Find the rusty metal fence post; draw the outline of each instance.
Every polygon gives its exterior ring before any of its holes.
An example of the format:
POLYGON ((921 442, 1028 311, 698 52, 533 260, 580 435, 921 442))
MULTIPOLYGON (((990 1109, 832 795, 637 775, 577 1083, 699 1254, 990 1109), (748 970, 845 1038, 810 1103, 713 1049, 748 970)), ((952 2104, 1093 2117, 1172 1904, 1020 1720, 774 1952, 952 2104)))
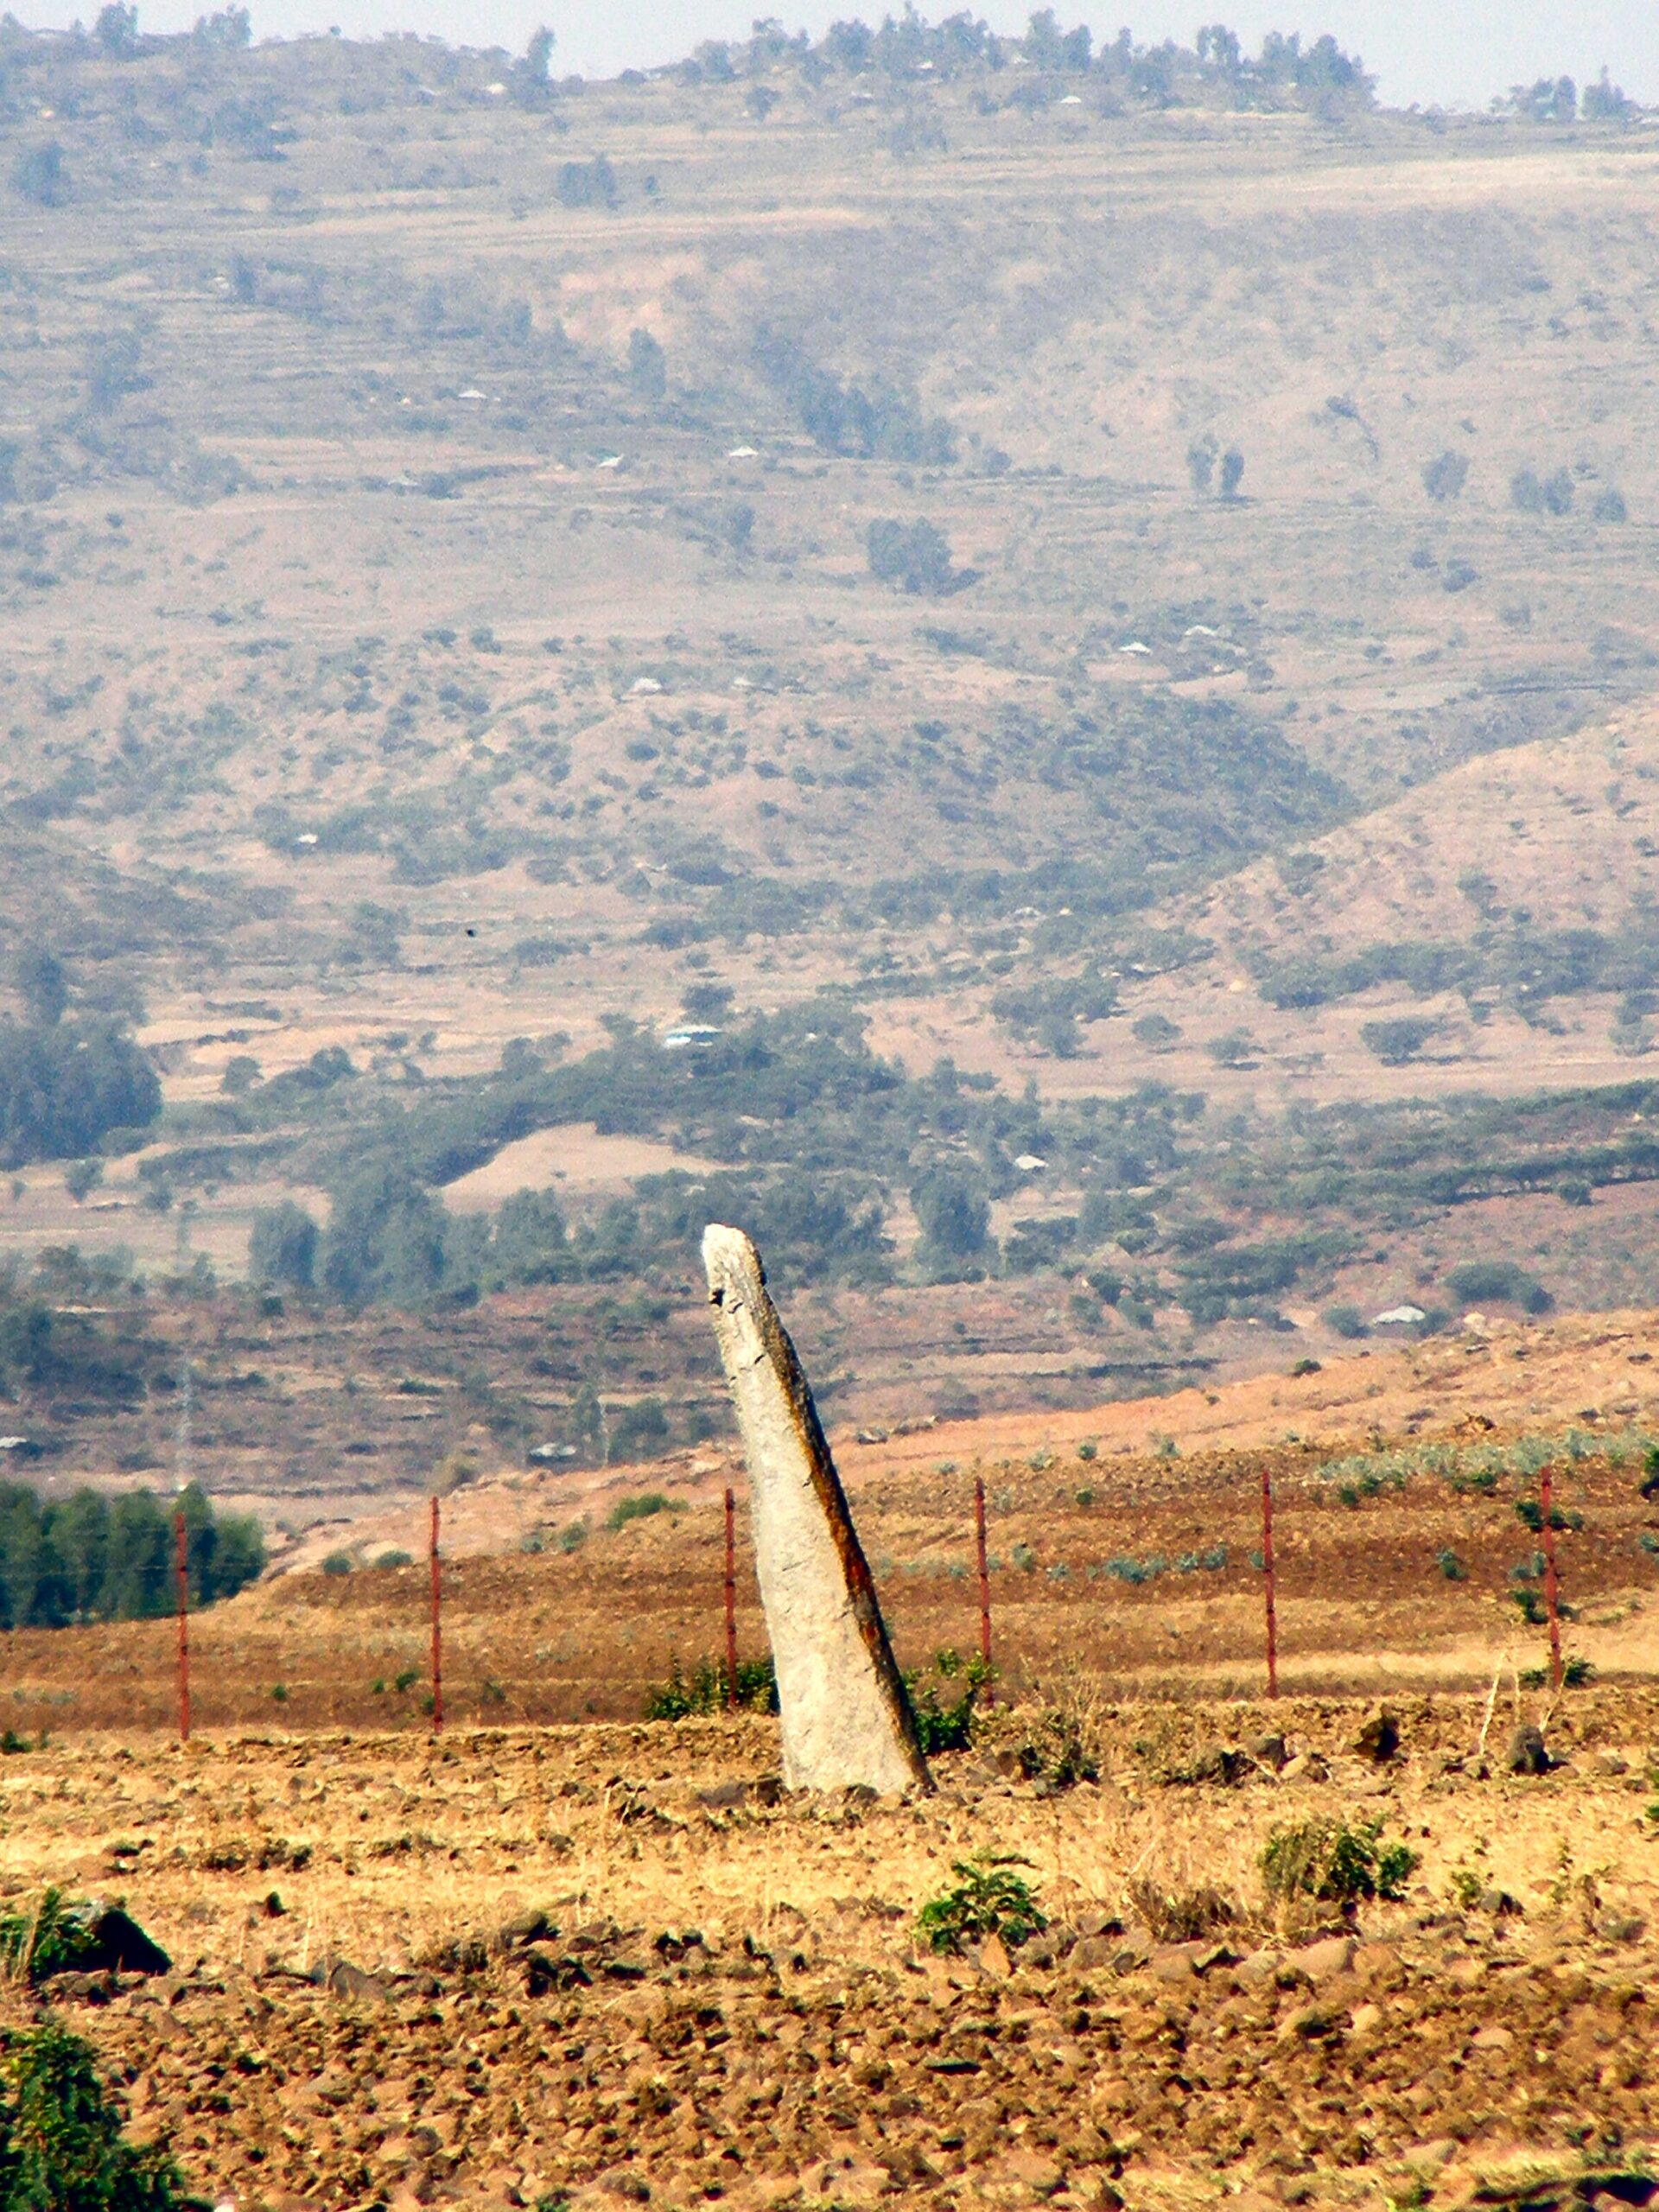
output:
POLYGON ((1563 1682, 1563 1666, 1560 1643, 1553 1501, 1554 1468, 1548 1464, 1541 1470, 1541 1537, 1545 1562, 1544 1591, 1550 1654, 1550 1676, 1552 1691, 1559 1693, 1563 1682))
POLYGON ((1262 1567, 1264 1580, 1265 1634, 1267 1681, 1267 1694, 1271 1700, 1278 1695, 1277 1671, 1275 1567, 1274 1548, 1272 1480, 1270 1465, 1264 1459, 1262 1471, 1262 1567))
POLYGON ((180 1743, 188 1745, 191 1732, 188 1624, 188 1560, 187 1524, 183 1507, 177 1509, 175 1518, 177 1628, 178 1721, 180 1743))
POLYGON ((734 1489, 728 1487, 724 1492, 724 1614, 726 1662, 726 1709, 734 1712, 738 1707, 738 1664, 735 1606, 735 1503, 734 1489))
POLYGON ((975 1520, 980 1617, 980 1652, 986 1675, 984 1694, 987 1707, 995 1704, 995 1692, 991 1677, 992 1656, 990 1607, 984 1484, 982 1477, 975 1477, 975 1520))
POLYGON ((442 1583, 440 1548, 440 1503, 435 1494, 430 1500, 430 1534, 429 1540, 431 1636, 432 1734, 436 1737, 443 1724, 441 1612, 442 1583))

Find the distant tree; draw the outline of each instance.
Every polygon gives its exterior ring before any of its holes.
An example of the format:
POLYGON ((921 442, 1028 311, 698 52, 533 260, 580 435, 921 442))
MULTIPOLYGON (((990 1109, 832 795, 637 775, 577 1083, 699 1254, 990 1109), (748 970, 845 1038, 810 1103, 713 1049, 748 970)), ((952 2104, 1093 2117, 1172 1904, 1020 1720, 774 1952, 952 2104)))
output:
POLYGON ((256 1281, 308 1289, 313 1285, 319 1236, 317 1224, 306 1211, 292 1201, 284 1201, 274 1208, 258 1210, 254 1215, 249 1249, 249 1272, 256 1281))
POLYGON ((1218 453, 1217 442, 1212 435, 1207 434, 1191 442, 1187 448, 1185 459, 1193 490, 1201 496, 1207 496, 1211 491, 1218 453))
POLYGON ((1641 112, 1637 104, 1626 98, 1622 89, 1611 84, 1607 67, 1604 64, 1598 83, 1583 87, 1580 111, 1586 121, 1626 123, 1641 112))
POLYGON ((664 347, 652 334, 638 327, 630 333, 628 367, 629 381, 639 397, 652 402, 659 402, 665 397, 667 386, 666 360, 664 347))
POLYGON ((102 1179, 104 1173, 104 1162, 92 1156, 69 1162, 64 1172, 64 1184, 68 1194, 78 1204, 82 1203, 102 1179))
POLYGON ((986 1251, 988 1241, 989 1207, 982 1192, 964 1172, 943 1163, 931 1168, 911 1187, 910 1197, 921 1230, 925 1257, 934 1264, 953 1265, 978 1260, 986 1251))
POLYGON ((1385 1066, 1406 1065, 1417 1058, 1440 1027, 1434 1018, 1424 1016, 1403 1016, 1371 1020, 1362 1025, 1360 1033, 1363 1043, 1385 1066))
POLYGON ((1197 35, 1196 51, 1200 63, 1230 83, 1236 83, 1243 73, 1243 61, 1241 43, 1236 35, 1224 25, 1217 24, 1201 29, 1197 35))
POLYGON ((233 5, 208 16, 198 16, 191 35, 194 43, 202 46, 233 51, 245 50, 251 43, 251 22, 249 9, 233 5))
POLYGON ((923 518, 906 524, 893 518, 881 518, 871 522, 866 541, 870 571, 881 581, 900 584, 907 593, 940 597, 960 587, 963 578, 952 569, 949 543, 935 525, 923 518))
POLYGON ((1245 459, 1237 448, 1230 448, 1221 457, 1219 467, 1219 491, 1222 499, 1230 501, 1236 498, 1245 470, 1245 459))
POLYGON ((129 329, 96 333, 88 342, 86 355, 86 411, 98 418, 112 415, 124 398, 149 389, 154 380, 142 368, 142 341, 137 330, 129 329))
POLYGON ((1628 507, 1623 496, 1616 488, 1609 487, 1599 494, 1592 509, 1593 518, 1599 523, 1622 524, 1628 520, 1628 507))
POLYGON ((588 162, 571 161, 561 165, 556 188, 561 204, 570 208, 600 206, 614 208, 619 198, 616 175, 607 156, 601 153, 588 162))
POLYGON ((31 1021, 40 1028, 54 1028, 66 1012, 69 998, 67 973, 61 961, 47 947, 35 944, 25 945, 18 954, 16 964, 16 986, 31 1021))
POLYGON ((138 1046, 113 1022, 62 1021, 48 1029, 0 1020, 0 1166, 15 1167, 34 1159, 83 1157, 95 1151, 104 1138, 115 1129, 145 1128, 161 1111, 161 1090, 154 1069, 138 1046))
POLYGON ((334 1193, 328 1227, 321 1241, 320 1273, 325 1290, 353 1305, 381 1299, 394 1304, 417 1305, 438 1291, 444 1275, 444 1217, 432 1195, 403 1168, 386 1162, 361 1171, 334 1193))
POLYGON ((1425 465, 1422 473, 1422 483, 1429 497, 1438 502, 1446 502, 1459 497, 1467 479, 1469 465, 1466 456, 1446 448, 1425 465))
POLYGON ((1516 113, 1534 120, 1547 122, 1573 122, 1578 115, 1578 89, 1572 76, 1564 75, 1554 79, 1541 78, 1529 86, 1512 86, 1509 103, 1516 113))
POLYGON ((94 24, 93 38, 105 55, 117 59, 130 59, 138 51, 138 20, 137 6, 118 4, 118 0, 110 0, 100 10, 94 24))
POLYGON ((1139 1017, 1132 1026, 1132 1033, 1138 1041, 1152 1049, 1162 1049, 1175 1043, 1182 1033, 1179 1026, 1160 1013, 1154 1011, 1139 1017))
POLYGON ((1571 474, 1563 467, 1541 480, 1532 469, 1524 467, 1516 472, 1510 481, 1511 503, 1520 511, 1562 517, 1570 512, 1574 502, 1574 487, 1571 474))
POLYGON ((556 41, 552 30, 543 25, 531 35, 524 56, 513 65, 510 73, 510 88, 518 105, 531 107, 546 102, 551 90, 550 63, 556 41))
POLYGON ((260 1083, 263 1072, 259 1061, 251 1054, 236 1054, 227 1062, 221 1077, 219 1087, 221 1093, 230 1096, 243 1096, 260 1083))
POLYGON ((27 149, 18 157, 10 174, 15 190, 41 207, 54 207, 61 204, 67 194, 68 181, 60 145, 54 139, 27 149))

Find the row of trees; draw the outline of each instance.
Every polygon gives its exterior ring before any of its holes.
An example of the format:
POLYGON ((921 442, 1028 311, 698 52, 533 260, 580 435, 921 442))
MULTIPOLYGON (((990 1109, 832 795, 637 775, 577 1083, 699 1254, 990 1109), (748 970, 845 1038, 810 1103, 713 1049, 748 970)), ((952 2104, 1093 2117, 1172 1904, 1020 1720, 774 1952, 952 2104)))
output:
POLYGON ((233 1594, 257 1577, 265 1565, 265 1549, 258 1522, 251 1516, 219 1516, 200 1487, 193 1484, 169 1502, 140 1491, 111 1498, 85 1488, 61 1500, 43 1499, 27 1484, 0 1484, 0 1628, 54 1627, 79 1622, 160 1617, 176 1603, 175 1513, 185 1514, 190 1602, 199 1606, 233 1594))
POLYGON ((1373 79, 1328 35, 1305 45, 1300 34, 1268 34, 1255 54, 1247 54, 1238 35, 1221 23, 1202 29, 1191 48, 1171 40, 1153 46, 1137 45, 1127 29, 1100 47, 1084 24, 1065 31, 1050 7, 1033 12, 1024 35, 1002 36, 964 10, 932 25, 912 4, 873 28, 856 19, 837 22, 815 43, 804 31, 787 35, 775 17, 757 22, 748 41, 706 41, 680 68, 686 82, 760 79, 791 65, 813 83, 836 74, 878 76, 902 81, 1002 73, 1018 65, 1056 77, 1091 78, 1116 95, 1154 106, 1219 103, 1237 108, 1271 107, 1338 101, 1369 105, 1373 99, 1373 79))

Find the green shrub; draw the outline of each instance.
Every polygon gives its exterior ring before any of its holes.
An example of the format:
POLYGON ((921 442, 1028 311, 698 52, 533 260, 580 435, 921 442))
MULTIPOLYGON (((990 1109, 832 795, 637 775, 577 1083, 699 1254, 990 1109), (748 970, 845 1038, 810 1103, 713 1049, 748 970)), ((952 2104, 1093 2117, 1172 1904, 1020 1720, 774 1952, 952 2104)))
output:
MULTIPOLYGON (((648 1687, 644 1708, 645 1719, 678 1721, 688 1718, 710 1715, 728 1708, 728 1675, 724 1664, 704 1658, 687 1678, 676 1658, 666 1681, 648 1687)), ((741 1709, 767 1713, 779 1710, 774 1662, 770 1655, 761 1659, 738 1662, 735 1677, 735 1704, 741 1709)))
POLYGON ((1382 1843, 1380 1820, 1353 1826, 1333 1819, 1316 1819, 1292 1826, 1276 1827, 1270 1833, 1261 1859, 1264 1886, 1270 1899, 1287 1900, 1300 1897, 1351 1906, 1363 1898, 1399 1899, 1420 1856, 1403 1842, 1382 1843))
POLYGON ((1437 1564, 1441 1573, 1448 1580, 1465 1580, 1466 1571, 1459 1555, 1453 1548, 1448 1546, 1440 1550, 1437 1555, 1437 1564))
POLYGON ((321 1562, 321 1573, 331 1577, 341 1577, 349 1575, 353 1572, 354 1562, 350 1554, 343 1551, 334 1551, 327 1555, 321 1562))
POLYGON ((962 1694, 953 1701, 943 1701, 938 1685, 930 1682, 918 1688, 918 1674, 907 1674, 904 1680, 922 1750, 926 1755, 968 1749, 971 1744, 975 1708, 979 1694, 990 1680, 990 1670, 978 1656, 963 1663, 954 1650, 935 1655, 935 1671, 946 1680, 960 1678, 963 1685, 962 1694))
POLYGON ((1432 1017, 1402 1016, 1370 1020, 1361 1025, 1360 1036, 1365 1046, 1385 1066, 1406 1065, 1417 1058, 1439 1029, 1440 1024, 1432 1017))
POLYGON ((918 1931, 929 1948, 938 1953, 959 1952, 965 1942, 997 1935, 1008 1947, 1014 1947, 1046 1927, 1047 1921, 1029 1884, 1013 1869, 1031 1864, 1017 1855, 980 1852, 966 1861, 952 1862, 952 1872, 959 1878, 955 1886, 924 1904, 918 1916, 918 1931))
POLYGON ((1516 1263, 1500 1260, 1476 1260, 1461 1262, 1446 1271, 1445 1286, 1453 1297, 1469 1306, 1497 1300, 1518 1304, 1528 1313, 1535 1315, 1549 1310, 1554 1302, 1549 1292, 1529 1271, 1516 1263))
POLYGON ((200 2201, 186 2197, 183 2177, 168 2152, 161 2144, 137 2147, 124 2139, 120 2113, 99 2077, 93 2053, 87 2044, 49 2019, 32 2027, 0 2030, 0 2204, 8 2212, 167 2212, 200 2201))
POLYGON ((671 1499, 658 1491, 620 1498, 607 1517, 606 1527, 613 1533, 619 1531, 635 1521, 654 1517, 664 1513, 677 1513, 685 1510, 683 1501, 671 1499))

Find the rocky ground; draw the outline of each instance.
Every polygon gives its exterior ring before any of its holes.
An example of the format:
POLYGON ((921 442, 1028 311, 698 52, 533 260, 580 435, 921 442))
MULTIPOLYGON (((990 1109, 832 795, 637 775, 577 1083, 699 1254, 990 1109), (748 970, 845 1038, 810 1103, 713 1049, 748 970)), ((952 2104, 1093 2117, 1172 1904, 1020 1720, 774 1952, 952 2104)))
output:
POLYGON ((51 1878, 79 1893, 121 1894, 174 1960, 164 1978, 76 1978, 48 1992, 124 2085, 137 2133, 164 2134, 204 2192, 239 2207, 610 2204, 857 2205, 892 2196, 940 2207, 1204 2203, 1647 2201, 1637 2171, 1656 2142, 1652 2001, 1659 1827, 1649 1814, 1659 1695, 1636 1687, 1405 1702, 1393 1756, 1358 1702, 1287 1699, 1268 1707, 1114 1706, 1082 1683, 1056 1708, 997 1712, 972 1751, 939 1759, 938 1796, 908 1805, 779 1796, 773 1723, 756 1719, 409 1738, 228 1738, 179 1751, 102 1741, 8 1759, 0 1866, 13 1906, 51 1878), (1325 1818, 1419 1854, 1396 1902, 1269 1901, 1260 1863, 1269 1834, 1325 1818), (940 1956, 920 1942, 917 1911, 954 1884, 953 1865, 988 1849, 1017 1854, 1050 1925, 1021 1946, 993 1937, 940 1956), (1541 1723, 1554 1764, 1541 1775, 1509 1772, 1515 1729, 1541 1723), (1068 1744, 1099 1778, 1065 1783, 1068 1744))

